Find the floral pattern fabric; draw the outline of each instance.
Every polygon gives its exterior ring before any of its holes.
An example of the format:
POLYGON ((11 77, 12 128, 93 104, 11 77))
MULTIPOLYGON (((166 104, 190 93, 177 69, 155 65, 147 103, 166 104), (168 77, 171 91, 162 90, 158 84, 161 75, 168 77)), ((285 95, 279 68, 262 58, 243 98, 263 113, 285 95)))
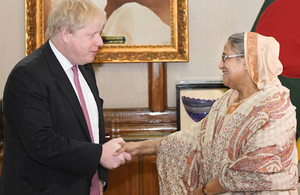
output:
POLYGON ((202 186, 215 178, 219 177, 219 184, 230 194, 298 194, 297 185, 298 187, 298 160, 295 140, 296 126, 295 108, 291 103, 288 89, 282 86, 280 82, 276 81, 270 86, 257 92, 240 104, 234 104, 233 101, 237 91, 230 89, 214 104, 209 114, 201 121, 192 125, 190 129, 180 131, 163 138, 158 151, 157 160, 160 188, 160 194, 166 195, 183 194, 192 194, 193 190, 202 186))

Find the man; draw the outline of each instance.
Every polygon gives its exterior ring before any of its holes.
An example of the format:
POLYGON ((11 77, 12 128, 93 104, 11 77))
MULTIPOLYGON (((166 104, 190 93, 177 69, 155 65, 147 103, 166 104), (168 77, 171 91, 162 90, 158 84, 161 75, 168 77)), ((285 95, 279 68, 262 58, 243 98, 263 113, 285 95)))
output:
POLYGON ((76 195, 103 194, 103 186, 107 189, 108 170, 119 166, 132 157, 126 153, 117 156, 112 154, 120 147, 119 143, 124 142, 121 138, 112 140, 104 144, 105 138, 103 112, 103 101, 99 96, 94 73, 91 63, 94 59, 99 47, 103 45, 100 34, 105 21, 103 13, 93 4, 88 0, 65 0, 52 9, 49 15, 47 33, 49 40, 43 45, 16 65, 9 76, 4 91, 5 128, 6 138, 5 152, 1 180, 1 194, 6 195, 23 194, 76 195))

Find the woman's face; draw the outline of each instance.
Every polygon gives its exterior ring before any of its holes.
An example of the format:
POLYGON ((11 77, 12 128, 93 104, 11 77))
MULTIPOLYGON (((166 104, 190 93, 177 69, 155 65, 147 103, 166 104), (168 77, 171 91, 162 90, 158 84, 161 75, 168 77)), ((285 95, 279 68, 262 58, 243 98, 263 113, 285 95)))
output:
MULTIPOLYGON (((226 58, 224 62, 223 59, 222 59, 219 65, 219 69, 223 72, 223 84, 228 87, 232 89, 238 89, 236 90, 242 89, 244 85, 243 84, 247 75, 249 78, 249 75, 245 67, 245 62, 244 57, 232 57, 230 58, 226 58)), ((232 48, 230 42, 227 41, 224 47, 223 55, 227 56, 231 55, 235 55, 237 54, 232 48)))

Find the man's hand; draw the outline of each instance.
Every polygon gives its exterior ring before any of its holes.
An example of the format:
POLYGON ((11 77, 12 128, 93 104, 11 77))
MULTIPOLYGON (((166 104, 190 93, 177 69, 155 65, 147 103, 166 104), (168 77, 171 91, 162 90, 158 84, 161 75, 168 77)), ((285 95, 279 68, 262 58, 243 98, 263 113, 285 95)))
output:
POLYGON ((103 195, 103 182, 102 181, 98 181, 100 182, 100 187, 99 185, 100 189, 100 195, 103 195))
POLYGON ((103 148, 102 155, 100 160, 100 164, 104 167, 108 169, 114 169, 120 166, 121 165, 125 164, 126 159, 127 160, 131 160, 131 155, 125 152, 123 152, 117 156, 114 155, 114 154, 118 148, 119 149, 121 146, 120 144, 124 144, 125 143, 123 139, 121 138, 116 138, 107 142, 102 146, 103 148))

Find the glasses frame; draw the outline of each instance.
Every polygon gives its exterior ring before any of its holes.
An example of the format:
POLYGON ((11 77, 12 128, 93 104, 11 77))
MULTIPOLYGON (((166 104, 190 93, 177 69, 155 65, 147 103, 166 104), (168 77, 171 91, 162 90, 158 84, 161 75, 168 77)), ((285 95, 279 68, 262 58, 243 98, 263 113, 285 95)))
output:
POLYGON ((222 60, 224 64, 225 62, 225 60, 229 58, 240 57, 242 57, 246 54, 242 54, 228 55, 222 54, 222 60))

